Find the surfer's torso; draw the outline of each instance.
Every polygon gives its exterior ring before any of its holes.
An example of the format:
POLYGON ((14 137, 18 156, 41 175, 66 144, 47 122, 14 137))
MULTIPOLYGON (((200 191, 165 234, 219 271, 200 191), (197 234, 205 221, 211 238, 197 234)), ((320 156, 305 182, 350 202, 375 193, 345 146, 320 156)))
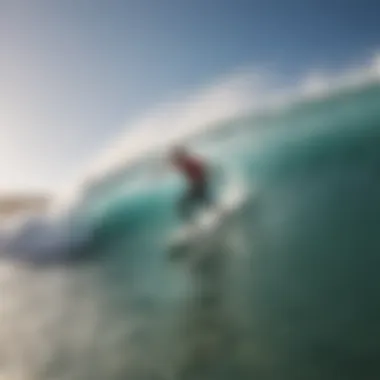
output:
POLYGON ((174 167, 185 177, 188 186, 178 205, 179 212, 182 219, 187 220, 198 206, 203 206, 210 205, 211 201, 209 190, 209 184, 208 171, 204 162, 196 157, 187 153, 183 148, 178 148, 173 151, 171 158, 174 167))
POLYGON ((193 157, 189 158, 188 157, 176 163, 177 167, 180 171, 191 184, 195 186, 199 186, 199 184, 206 182, 206 172, 205 165, 199 160, 193 157))

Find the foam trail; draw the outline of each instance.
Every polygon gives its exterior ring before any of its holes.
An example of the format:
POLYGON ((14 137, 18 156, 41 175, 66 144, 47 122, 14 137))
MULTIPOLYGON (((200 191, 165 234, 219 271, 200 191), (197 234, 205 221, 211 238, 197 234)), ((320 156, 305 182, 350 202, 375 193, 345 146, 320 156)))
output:
POLYGON ((27 215, 22 215, 18 218, 10 221, 0 232, 0 250, 17 258, 28 258, 32 260, 43 260, 45 261, 69 258, 73 249, 89 241, 90 232, 84 223, 82 223, 69 214, 64 215, 44 214, 31 214, 27 215))

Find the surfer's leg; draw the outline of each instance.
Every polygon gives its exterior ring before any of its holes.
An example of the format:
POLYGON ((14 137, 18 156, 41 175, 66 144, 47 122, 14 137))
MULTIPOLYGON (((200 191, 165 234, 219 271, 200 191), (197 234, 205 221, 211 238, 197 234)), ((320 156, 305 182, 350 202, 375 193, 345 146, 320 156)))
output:
POLYGON ((188 191, 184 196, 179 203, 179 209, 180 217, 185 221, 189 220, 192 216, 193 212, 199 207, 207 207, 212 205, 212 200, 209 194, 208 187, 206 183, 197 183, 190 187, 188 191))
POLYGON ((197 202, 203 206, 207 207, 211 207, 213 204, 214 203, 211 195, 209 187, 207 183, 202 183, 197 190, 197 202))

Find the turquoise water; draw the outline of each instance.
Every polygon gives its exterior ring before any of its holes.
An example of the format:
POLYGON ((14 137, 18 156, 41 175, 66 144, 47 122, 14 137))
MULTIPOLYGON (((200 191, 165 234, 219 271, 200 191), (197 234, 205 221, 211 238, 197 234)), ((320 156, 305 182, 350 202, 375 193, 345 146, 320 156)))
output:
POLYGON ((374 379, 380 376, 378 361, 380 350, 380 283, 378 272, 380 261, 380 182, 379 178, 380 164, 380 88, 375 85, 231 122, 226 132, 216 132, 198 147, 201 152, 213 151, 213 159, 237 173, 247 188, 257 190, 247 205, 205 246, 200 246, 183 260, 169 261, 167 253, 167 238, 178 225, 173 204, 182 189, 164 181, 128 194, 128 178, 120 179, 118 189, 109 187, 83 206, 93 233, 92 241, 80 251, 81 259, 48 266, 31 264, 28 260, 5 260, 0 269, 3 296, 0 359, 4 366, 0 372, 6 379, 232 379, 374 379))

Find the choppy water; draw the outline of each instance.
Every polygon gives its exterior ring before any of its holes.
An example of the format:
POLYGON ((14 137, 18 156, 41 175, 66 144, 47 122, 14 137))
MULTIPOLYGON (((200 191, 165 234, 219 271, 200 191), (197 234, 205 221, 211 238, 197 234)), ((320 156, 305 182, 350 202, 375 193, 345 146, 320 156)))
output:
POLYGON ((198 147, 206 155, 212 150, 215 159, 238 175, 247 187, 257 189, 257 195, 221 232, 199 256, 195 251, 187 260, 172 262, 167 259, 166 237, 177 226, 173 205, 180 190, 164 182, 127 194, 128 181, 124 180, 88 199, 82 206, 83 227, 76 225, 75 231, 87 228, 91 238, 81 249, 70 249, 61 260, 34 260, 32 255, 5 254, 0 267, 1 300, 0 307, 0 377, 5 379, 195 379, 374 379, 380 377, 380 282, 379 277, 380 253, 380 151, 380 88, 374 85, 238 121, 224 132, 219 131, 198 147))

